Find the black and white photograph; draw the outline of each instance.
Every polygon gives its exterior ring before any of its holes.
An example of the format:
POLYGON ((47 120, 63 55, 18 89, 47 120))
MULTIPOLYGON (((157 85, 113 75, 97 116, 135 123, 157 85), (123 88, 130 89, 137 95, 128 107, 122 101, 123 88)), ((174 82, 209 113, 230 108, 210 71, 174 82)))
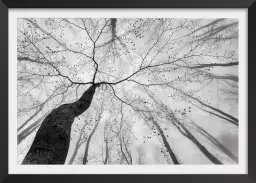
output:
POLYGON ((239 55, 240 22, 238 18, 228 18, 219 16, 215 18, 204 16, 192 17, 140 17, 106 16, 102 13, 100 17, 78 16, 18 17, 15 22, 17 30, 12 30, 16 35, 16 54, 12 56, 17 60, 15 66, 17 70, 16 75, 17 113, 11 114, 17 118, 16 130, 16 157, 12 157, 17 165, 24 167, 31 165, 66 165, 72 169, 73 165, 95 165, 100 166, 121 165, 126 167, 154 165, 163 165, 173 167, 184 165, 238 165, 240 161, 239 140, 241 132, 240 125, 245 125, 246 121, 240 119, 239 97, 240 83, 240 74, 239 69, 241 62, 239 55))

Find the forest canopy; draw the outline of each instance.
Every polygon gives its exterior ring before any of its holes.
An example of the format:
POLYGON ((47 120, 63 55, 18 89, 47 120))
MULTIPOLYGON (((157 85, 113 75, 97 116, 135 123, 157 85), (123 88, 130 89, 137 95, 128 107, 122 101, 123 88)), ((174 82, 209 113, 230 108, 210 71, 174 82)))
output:
POLYGON ((22 18, 18 20, 17 39, 17 51, 18 135, 18 161, 20 165, 32 143, 37 131, 45 117, 54 109, 64 104, 76 102, 91 85, 98 84, 90 106, 86 111, 77 117, 72 125, 71 139, 67 158, 64 164, 101 164, 105 165, 120 164, 231 164, 238 163, 238 20, 234 19, 201 19, 141 18, 134 19, 128 18, 22 18))

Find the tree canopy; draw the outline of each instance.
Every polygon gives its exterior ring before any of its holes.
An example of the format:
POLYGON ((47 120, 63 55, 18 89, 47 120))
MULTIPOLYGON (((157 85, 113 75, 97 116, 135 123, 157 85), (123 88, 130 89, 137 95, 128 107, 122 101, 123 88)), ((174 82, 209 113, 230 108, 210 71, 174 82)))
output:
POLYGON ((238 19, 183 19, 161 18, 154 19, 146 18, 131 19, 124 18, 22 18, 18 20, 17 60, 18 100, 18 163, 21 163, 33 140, 37 131, 45 117, 54 109, 64 104, 77 101, 92 84, 98 84, 90 108, 75 119, 72 127, 70 148, 65 164, 199 164, 232 164, 238 162, 238 42, 238 19))

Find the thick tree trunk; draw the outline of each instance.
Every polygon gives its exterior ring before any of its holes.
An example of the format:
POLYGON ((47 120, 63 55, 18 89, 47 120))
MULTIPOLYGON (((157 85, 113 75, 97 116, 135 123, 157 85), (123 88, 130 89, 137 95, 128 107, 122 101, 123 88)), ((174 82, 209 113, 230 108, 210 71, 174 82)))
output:
POLYGON ((90 105, 97 86, 93 85, 87 89, 79 100, 73 103, 61 105, 61 106, 55 109, 45 118, 40 127, 29 150, 22 163, 23 164, 64 164, 66 159, 69 148, 71 129, 74 119, 88 109, 90 105))

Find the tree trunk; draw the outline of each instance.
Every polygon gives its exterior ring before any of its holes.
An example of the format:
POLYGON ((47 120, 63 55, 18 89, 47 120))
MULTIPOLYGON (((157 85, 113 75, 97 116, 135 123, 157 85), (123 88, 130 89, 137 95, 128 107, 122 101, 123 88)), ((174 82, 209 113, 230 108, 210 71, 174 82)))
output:
POLYGON ((111 29, 112 37, 112 41, 115 39, 116 35, 116 23, 117 19, 115 18, 111 18, 111 29))
POLYGON ((83 159, 83 164, 87 164, 88 160, 88 154, 90 142, 92 137, 94 133, 95 132, 100 120, 100 116, 98 119, 98 120, 95 125, 93 130, 89 136, 86 144, 85 151, 83 159))
POLYGON ((74 119, 88 109, 90 105, 97 86, 92 84, 83 94, 79 100, 73 103, 61 105, 61 106, 55 109, 45 118, 40 127, 29 150, 22 163, 23 164, 64 164, 66 159, 69 148, 71 129, 74 119))
POLYGON ((106 155, 104 160, 104 164, 105 166, 108 162, 108 150, 109 152, 108 147, 108 140, 105 140, 106 146, 106 155))
POLYGON ((195 123, 193 121, 193 123, 196 127, 196 129, 199 133, 205 137, 217 147, 221 150, 228 156, 237 163, 238 163, 238 158, 230 151, 222 144, 214 137, 210 134, 204 129, 195 123))
POLYGON ((193 105, 199 109, 213 115, 225 120, 226 120, 236 125, 238 125, 238 123, 230 119, 226 118, 222 116, 212 112, 199 107, 200 106, 198 106, 194 104, 191 105, 193 105))
POLYGON ((124 151, 123 150, 122 139, 120 135, 119 139, 120 143, 120 147, 121 153, 127 164, 130 164, 128 160, 124 151))
POLYGON ((107 130, 107 122, 106 125, 104 129, 104 135, 103 133, 104 137, 105 147, 106 155, 104 161, 103 162, 105 166, 108 162, 109 151, 108 144, 108 138, 106 134, 107 130))
POLYGON ((73 164, 74 161, 77 154, 78 150, 82 144, 84 142, 81 142, 82 137, 82 133, 85 128, 86 124, 84 124, 83 128, 82 128, 78 139, 76 143, 74 151, 69 161, 69 164, 73 164))
POLYGON ((130 151, 129 151, 125 142, 123 138, 123 143, 126 151, 128 155, 130 164, 132 164, 132 157, 130 151))
POLYGON ((157 129, 159 132, 163 141, 164 145, 166 148, 174 164, 180 164, 175 154, 171 148, 164 134, 164 133, 158 123, 153 119, 151 120, 156 127, 157 127, 157 129))
POLYGON ((80 137, 76 143, 75 149, 70 159, 68 164, 72 165, 74 161, 77 154, 79 147, 80 149, 81 143, 80 142, 81 138, 80 137))
POLYGON ((178 128, 181 133, 186 137, 192 141, 199 149, 212 163, 217 164, 224 164, 219 160, 204 147, 190 132, 182 123, 179 123, 179 124, 181 127, 185 132, 185 133, 181 131, 182 130, 178 128))
POLYGON ((213 110, 214 111, 219 113, 233 121, 232 123, 238 126, 238 121, 239 123, 238 119, 230 115, 219 109, 213 107, 203 102, 195 97, 194 97, 191 95, 179 89, 175 88, 172 86, 170 86, 174 89, 178 91, 182 94, 189 97, 194 100, 201 104, 201 105, 213 110))
POLYGON ((227 63, 218 63, 204 64, 200 64, 193 66, 187 66, 187 68, 194 69, 203 68, 210 67, 214 67, 219 66, 224 67, 235 66, 239 64, 238 62, 231 62, 227 63))
MULTIPOLYGON (((144 118, 151 121, 156 128, 159 133, 160 137, 161 136, 163 143, 169 154, 174 164, 177 165, 177 164, 179 165, 180 163, 176 155, 170 146, 167 139, 166 139, 165 135, 160 126, 150 114, 150 117, 147 117, 145 113, 142 112, 143 113, 141 113, 143 117, 144 115, 144 118)), ((149 111, 149 110, 146 106, 146 110, 149 111)), ((155 101, 153 98, 152 99, 155 101)))
POLYGON ((38 128, 39 128, 40 125, 43 120, 48 114, 47 113, 45 114, 33 123, 28 127, 18 134, 17 141, 19 145, 27 136, 28 136, 38 128))
POLYGON ((42 110, 45 104, 46 103, 41 104, 40 106, 35 113, 28 118, 23 124, 18 127, 18 132, 25 126, 35 117, 38 115, 36 114, 39 114, 42 110))

